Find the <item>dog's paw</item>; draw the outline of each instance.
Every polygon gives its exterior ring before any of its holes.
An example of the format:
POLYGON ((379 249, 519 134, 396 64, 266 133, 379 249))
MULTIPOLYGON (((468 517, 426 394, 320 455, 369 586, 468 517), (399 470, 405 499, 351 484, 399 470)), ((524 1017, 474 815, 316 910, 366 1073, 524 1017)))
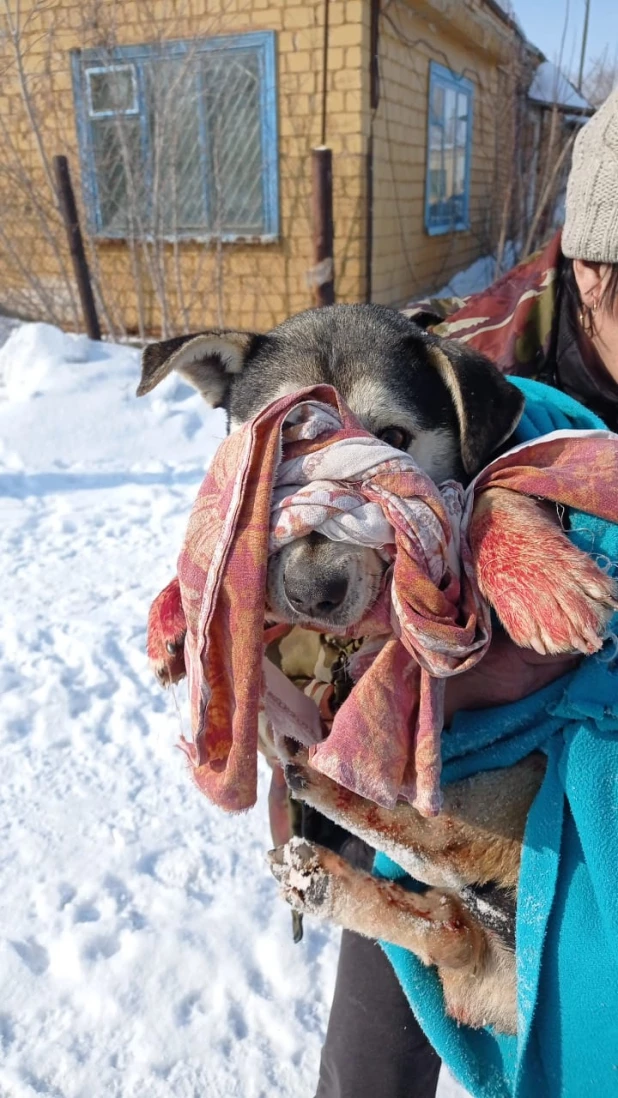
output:
POLYGON ((269 852, 268 857, 271 870, 280 887, 282 896, 295 911, 312 915, 326 919, 332 915, 334 907, 334 890, 335 882, 329 862, 339 860, 336 855, 302 838, 294 837, 284 846, 280 846, 269 852))
POLYGON ((293 761, 287 762, 284 768, 284 774, 286 783, 290 791, 295 798, 299 800, 303 800, 303 794, 310 788, 312 777, 311 770, 306 764, 307 759, 306 752, 304 752, 304 757, 300 755, 295 757, 293 761))
POLYGON ((533 649, 543 655, 579 652, 587 655, 599 650, 611 616, 618 607, 616 583, 598 567, 594 561, 571 543, 554 520, 536 501, 498 489, 481 498, 482 505, 473 517, 470 540, 480 589, 496 611, 504 627, 516 644, 533 649))
POLYGON ((356 795, 334 782, 331 778, 323 774, 310 763, 308 753, 305 748, 301 748, 297 755, 284 765, 284 775, 287 786, 294 800, 309 804, 324 811, 326 815, 334 819, 331 810, 337 805, 344 811, 356 795))
POLYGON ((147 630, 147 652, 152 669, 161 685, 168 686, 181 680, 186 674, 184 658, 184 640, 186 632, 186 621, 182 605, 179 581, 176 577, 156 598, 150 608, 147 630))
POLYGON ((305 765, 308 759, 308 752, 307 748, 289 736, 277 738, 276 745, 276 751, 280 764, 285 768, 289 764, 305 765))

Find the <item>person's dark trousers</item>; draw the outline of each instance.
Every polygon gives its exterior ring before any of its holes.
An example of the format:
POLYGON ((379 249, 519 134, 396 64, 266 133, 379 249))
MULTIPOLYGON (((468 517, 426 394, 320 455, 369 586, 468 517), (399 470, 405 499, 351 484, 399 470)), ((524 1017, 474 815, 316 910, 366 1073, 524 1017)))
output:
POLYGON ((349 931, 343 931, 335 991, 320 1067, 319 1083, 315 1098, 435 1098, 440 1068, 440 1059, 429 1043, 415 1018, 389 962, 378 944, 349 931))
MULTIPOLYGON (((419 1026, 388 960, 378 944, 355 933, 343 930, 334 996, 320 1066, 319 1082, 315 1098, 435 1098, 441 1062, 419 1026)), ((308 836, 335 849, 359 869, 371 870, 374 854, 370 847, 340 829, 329 833, 325 822, 315 813, 306 816, 308 836)))

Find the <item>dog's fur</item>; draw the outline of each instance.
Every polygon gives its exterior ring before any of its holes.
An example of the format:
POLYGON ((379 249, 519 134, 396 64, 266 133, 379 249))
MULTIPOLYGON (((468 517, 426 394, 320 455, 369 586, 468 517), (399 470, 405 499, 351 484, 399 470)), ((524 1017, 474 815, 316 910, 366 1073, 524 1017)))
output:
MULTIPOLYGON (((293 794, 388 855, 429 889, 420 895, 355 870, 333 853, 299 839, 271 853, 272 869, 291 905, 373 937, 380 937, 413 950, 426 964, 436 964, 444 989, 446 1009, 458 1020, 477 1027, 489 1023, 506 1032, 516 1031, 516 990, 513 948, 515 900, 522 839, 527 813, 542 780, 545 763, 536 755, 507 770, 481 774, 445 788, 445 809, 437 819, 427 820, 403 803, 390 813, 348 792, 310 768, 301 751, 289 759, 285 774, 293 794)), ((151 345, 145 350, 139 395, 149 391, 174 369, 191 382, 211 405, 224 408, 233 430, 276 398, 319 383, 333 384, 367 430, 408 451, 437 484, 450 476, 466 482, 507 443, 521 417, 523 398, 486 359, 465 347, 430 336, 396 312, 376 306, 337 306, 294 316, 266 335, 237 332, 208 332, 151 345)), ((485 493, 470 531, 482 589, 513 639, 542 653, 593 650, 615 604, 612 582, 562 534, 551 509, 499 489, 485 493), (546 597, 542 625, 534 617, 535 580, 544 568, 546 597), (508 598, 502 579, 509 577, 508 598)), ((361 620, 376 594, 383 566, 373 550, 340 546, 314 534, 278 553, 269 566, 268 601, 273 617, 295 624, 317 625, 334 632, 361 620)), ((166 650, 176 659, 179 627, 175 619, 166 650)))
MULTIPOLYGON (((334 385, 360 421, 372 433, 406 449, 437 484, 452 476, 462 481, 473 475, 511 434, 522 412, 522 396, 482 357, 428 335, 397 312, 378 307, 361 305, 313 310, 291 318, 267 335, 218 332, 166 341, 146 348, 139 394, 150 391, 173 368, 198 388, 209 403, 225 408, 232 430, 278 397, 321 382, 334 385)), ((383 564, 372 549, 339 545, 317 535, 288 546, 269 562, 269 607, 279 618, 301 624, 318 623, 328 630, 342 629, 361 619, 378 590, 383 564)))

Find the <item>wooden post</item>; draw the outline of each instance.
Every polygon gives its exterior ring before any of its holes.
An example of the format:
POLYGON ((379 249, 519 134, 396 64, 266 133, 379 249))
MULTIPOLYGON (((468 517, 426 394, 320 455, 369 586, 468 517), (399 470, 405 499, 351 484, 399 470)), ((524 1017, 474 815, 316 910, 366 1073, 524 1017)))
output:
POLYGON ((329 42, 329 0, 324 0, 323 52, 322 65, 322 102, 321 109, 322 113, 321 120, 321 145, 326 146, 327 120, 328 84, 328 64, 329 42))
POLYGON ((365 234, 366 238, 365 251, 365 303, 371 303, 372 299, 373 236, 373 205, 374 183, 374 162, 373 115, 370 122, 370 129, 368 137, 366 159, 366 201, 365 234))
POLYGON ((322 146, 312 149, 312 201, 313 223, 314 265, 311 275, 311 280, 314 287, 316 306, 334 305, 335 297, 333 255, 334 239, 332 170, 332 149, 322 146))
POLYGON ((577 91, 581 94, 582 90, 588 34, 590 7, 590 0, 585 0, 585 14, 581 48, 579 72, 577 87, 577 91))
POLYGON ((59 207, 65 225, 69 247, 79 294, 86 331, 90 339, 100 341, 101 333, 80 226, 67 158, 63 156, 54 156, 53 161, 59 207))

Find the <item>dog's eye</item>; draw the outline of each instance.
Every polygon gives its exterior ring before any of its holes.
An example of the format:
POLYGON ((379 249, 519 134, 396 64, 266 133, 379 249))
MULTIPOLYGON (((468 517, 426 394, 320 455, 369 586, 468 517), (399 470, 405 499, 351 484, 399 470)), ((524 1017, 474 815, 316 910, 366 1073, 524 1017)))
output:
POLYGON ((378 437, 383 441, 394 448, 404 451, 407 451, 412 439, 412 435, 405 429, 393 426, 389 426, 378 432, 378 437))

